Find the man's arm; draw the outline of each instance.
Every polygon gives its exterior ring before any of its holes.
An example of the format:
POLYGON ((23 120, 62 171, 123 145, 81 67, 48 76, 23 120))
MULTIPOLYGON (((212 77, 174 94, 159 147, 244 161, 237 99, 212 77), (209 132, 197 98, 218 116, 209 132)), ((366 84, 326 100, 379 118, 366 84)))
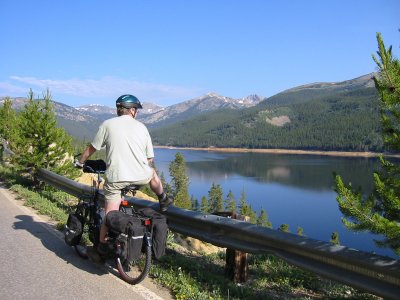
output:
POLYGON ((96 152, 96 150, 90 143, 89 145, 82 154, 80 160, 79 158, 79 163, 84 164, 87 159, 95 152, 96 152))

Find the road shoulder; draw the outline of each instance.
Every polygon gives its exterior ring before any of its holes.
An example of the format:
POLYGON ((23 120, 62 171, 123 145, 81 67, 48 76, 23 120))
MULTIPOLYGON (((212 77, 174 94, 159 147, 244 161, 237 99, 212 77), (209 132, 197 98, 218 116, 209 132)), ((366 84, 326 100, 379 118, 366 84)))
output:
MULTIPOLYGON (((141 284, 135 285, 133 286, 121 280, 115 272, 112 272, 113 267, 108 265, 101 265, 92 263, 97 267, 102 269, 102 271, 107 271, 112 278, 116 280, 119 284, 123 284, 129 288, 134 286, 135 292, 139 293, 146 299, 163 299, 167 300, 174 299, 169 290, 163 287, 150 278, 146 278, 141 284)), ((34 221, 39 223, 48 231, 59 239, 64 241, 64 237, 63 233, 56 229, 56 222, 52 221, 48 216, 39 214, 36 210, 30 207, 24 205, 24 199, 18 199, 17 195, 13 192, 7 189, 1 181, 0 183, 0 193, 8 200, 15 205, 26 215, 31 217, 34 221)), ((65 247, 69 247, 66 244, 65 247)))

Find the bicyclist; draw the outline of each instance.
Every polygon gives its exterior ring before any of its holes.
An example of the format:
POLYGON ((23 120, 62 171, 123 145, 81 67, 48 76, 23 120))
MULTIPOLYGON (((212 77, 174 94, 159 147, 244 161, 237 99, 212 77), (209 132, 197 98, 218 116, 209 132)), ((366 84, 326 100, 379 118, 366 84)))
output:
MULTIPOLYGON (((104 147, 106 148, 106 159, 107 169, 105 173, 104 196, 105 194, 105 213, 115 210, 119 210, 121 198, 121 189, 131 184, 142 185, 148 184, 158 197, 161 212, 166 211, 173 202, 173 198, 165 194, 161 181, 153 167, 152 167, 154 155, 153 147, 150 135, 145 125, 135 119, 139 110, 143 107, 140 102, 135 96, 127 94, 121 96, 116 100, 117 114, 118 116, 105 121, 101 124, 93 141, 82 154, 76 166, 82 166, 89 157, 96 151, 104 147)), ((100 244, 98 250, 101 254, 106 247, 106 237, 108 229, 103 221, 100 232, 100 244)))

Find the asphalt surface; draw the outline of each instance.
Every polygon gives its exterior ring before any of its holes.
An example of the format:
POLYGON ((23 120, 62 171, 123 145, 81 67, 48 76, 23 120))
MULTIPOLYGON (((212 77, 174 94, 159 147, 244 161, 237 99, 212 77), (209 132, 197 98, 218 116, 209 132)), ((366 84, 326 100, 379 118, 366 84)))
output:
POLYGON ((30 209, 21 205, 9 191, 0 186, 0 299, 4 300, 9 299, 107 299, 172 299, 168 292, 156 286, 147 278, 142 284, 130 285, 119 279, 116 271, 109 266, 100 265, 78 257, 73 248, 67 246, 64 241, 62 233, 58 231, 49 223, 37 215, 30 209))

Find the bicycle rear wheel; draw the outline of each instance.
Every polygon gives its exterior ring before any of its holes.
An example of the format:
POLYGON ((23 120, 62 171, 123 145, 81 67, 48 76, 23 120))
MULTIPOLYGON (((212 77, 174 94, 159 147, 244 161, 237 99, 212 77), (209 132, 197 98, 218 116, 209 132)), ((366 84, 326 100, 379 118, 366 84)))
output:
POLYGON ((152 254, 152 250, 150 245, 145 245, 143 250, 138 258, 131 262, 126 260, 124 261, 119 257, 116 258, 116 262, 118 271, 122 279, 126 282, 130 284, 137 284, 144 280, 148 274, 150 270, 152 254))

